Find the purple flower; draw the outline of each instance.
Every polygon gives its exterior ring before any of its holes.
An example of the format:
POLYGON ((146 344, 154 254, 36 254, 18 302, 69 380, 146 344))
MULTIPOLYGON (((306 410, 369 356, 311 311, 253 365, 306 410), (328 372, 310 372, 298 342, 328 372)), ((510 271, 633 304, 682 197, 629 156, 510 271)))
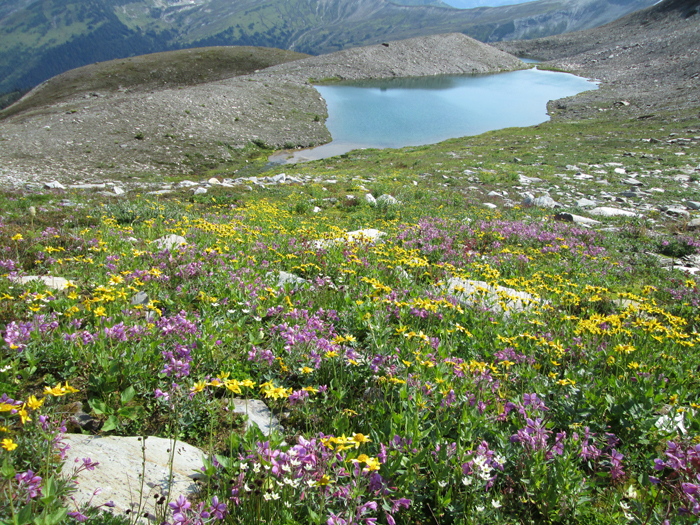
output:
POLYGON ((20 493, 26 496, 26 501, 29 502, 30 500, 42 495, 41 486, 42 478, 34 474, 33 470, 28 470, 25 472, 16 474, 15 478, 18 483, 18 488, 20 493))

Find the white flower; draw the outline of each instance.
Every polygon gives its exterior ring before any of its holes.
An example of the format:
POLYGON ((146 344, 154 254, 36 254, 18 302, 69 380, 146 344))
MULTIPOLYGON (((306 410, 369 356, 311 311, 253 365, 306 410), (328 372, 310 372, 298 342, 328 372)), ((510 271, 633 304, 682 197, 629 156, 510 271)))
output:
POLYGON ((246 471, 249 467, 250 466, 246 463, 242 463, 240 464, 240 468, 242 471, 246 471))
POLYGON ((272 500, 272 497, 270 493, 265 493, 263 496, 263 497, 266 501, 270 501, 271 498, 272 500))
POLYGON ((493 499, 491 503, 493 507, 497 509, 503 506, 502 505, 499 500, 498 501, 494 499, 493 499))
POLYGON ((251 492, 252 489, 249 487, 247 483, 244 486, 244 490, 247 492, 251 492))
POLYGON ((285 501, 284 504, 284 506, 288 509, 292 507, 292 506, 291 502, 287 501, 285 501))
POLYGON ((259 473, 260 473, 261 468, 259 463, 255 463, 254 462, 253 469, 256 474, 259 473))
POLYGON ((447 485, 447 481, 439 481, 438 484, 440 488, 443 488, 447 485))
POLYGON ((626 502, 622 501, 619 502, 621 503, 619 503, 622 509, 627 510, 629 510, 629 506, 626 502))
POLYGON ((271 494, 271 498, 274 500, 278 500, 280 497, 279 493, 274 492, 272 493, 271 494))
POLYGON ((469 486, 472 484, 473 480, 470 478, 465 476, 465 477, 462 478, 462 482, 465 486, 469 486))
POLYGON ((482 506, 477 506, 476 508, 477 512, 483 512, 485 508, 482 506))

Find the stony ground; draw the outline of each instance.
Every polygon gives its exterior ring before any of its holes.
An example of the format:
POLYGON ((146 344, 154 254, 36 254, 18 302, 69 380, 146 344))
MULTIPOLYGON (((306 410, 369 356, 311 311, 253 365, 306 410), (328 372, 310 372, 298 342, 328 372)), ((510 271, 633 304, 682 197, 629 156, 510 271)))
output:
POLYGON ((498 48, 521 57, 526 57, 547 61, 546 66, 601 80, 600 89, 550 103, 550 114, 562 118, 576 118, 589 117, 604 111, 621 111, 633 118, 652 114, 662 109, 671 109, 681 112, 700 105, 700 17, 697 0, 674 0, 661 3, 601 27, 590 30, 534 40, 505 42, 494 44, 498 48))
POLYGON ((325 103, 308 80, 378 78, 442 74, 485 73, 523 68, 518 59, 462 35, 452 35, 425 37, 305 59, 284 67, 274 66, 256 73, 192 86, 170 87, 149 92, 98 91, 63 100, 51 105, 28 110, 0 121, 1 166, 0 175, 6 186, 50 179, 64 181, 103 181, 111 176, 192 173, 195 166, 212 166, 228 160, 252 142, 277 148, 309 147, 330 141, 330 135, 324 124, 327 115, 325 103))

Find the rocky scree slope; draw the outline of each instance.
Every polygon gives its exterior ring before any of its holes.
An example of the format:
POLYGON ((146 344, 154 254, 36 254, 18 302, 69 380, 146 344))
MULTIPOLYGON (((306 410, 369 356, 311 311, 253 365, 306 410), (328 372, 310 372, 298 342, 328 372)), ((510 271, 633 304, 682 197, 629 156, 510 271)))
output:
MULTIPOLYGON (((388 78, 396 76, 419 76, 439 74, 484 73, 518 69, 524 67, 520 60, 463 35, 458 34, 425 37, 309 58, 288 67, 275 67, 214 82, 156 88, 147 91, 126 89, 103 89, 56 98, 45 92, 46 105, 33 106, 23 100, 17 103, 28 108, 17 113, 13 106, 0 113, 0 173, 5 183, 17 184, 49 177, 70 180, 138 172, 173 174, 190 172, 191 160, 196 156, 198 164, 225 161, 234 152, 253 142, 278 148, 307 147, 330 141, 331 137, 323 123, 327 115, 324 101, 309 82, 309 78, 388 78)), ((63 85, 62 75, 45 86, 63 85)), ((158 69, 159 55, 152 55, 153 68, 158 69)), ((39 88, 26 99, 40 96, 39 88)), ((66 73, 76 83, 76 73, 66 73)))
POLYGON ((545 67, 552 67, 602 81, 600 89, 550 103, 550 114, 562 118, 579 118, 606 111, 623 111, 637 117, 648 115, 663 109, 681 111, 700 107, 700 2, 696 0, 665 0, 653 7, 634 13, 602 27, 569 34, 527 41, 500 42, 494 45, 500 49, 518 56, 545 60, 545 67))

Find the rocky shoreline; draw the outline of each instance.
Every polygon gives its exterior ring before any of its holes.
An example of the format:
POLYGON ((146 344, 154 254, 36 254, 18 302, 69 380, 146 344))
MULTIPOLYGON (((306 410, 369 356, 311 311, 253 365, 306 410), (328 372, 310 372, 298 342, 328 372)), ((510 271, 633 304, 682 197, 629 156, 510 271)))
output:
POLYGON ((274 66, 251 74, 203 84, 133 93, 128 91, 86 93, 52 105, 28 110, 0 121, 0 185, 8 186, 55 179, 65 182, 100 180, 116 175, 133 174, 171 175, 193 173, 192 165, 224 162, 252 142, 277 149, 315 146, 330 141, 330 134, 323 124, 327 116, 325 103, 309 81, 381 78, 446 74, 479 74, 519 69, 525 67, 519 59, 460 34, 425 37, 344 51, 274 66))

